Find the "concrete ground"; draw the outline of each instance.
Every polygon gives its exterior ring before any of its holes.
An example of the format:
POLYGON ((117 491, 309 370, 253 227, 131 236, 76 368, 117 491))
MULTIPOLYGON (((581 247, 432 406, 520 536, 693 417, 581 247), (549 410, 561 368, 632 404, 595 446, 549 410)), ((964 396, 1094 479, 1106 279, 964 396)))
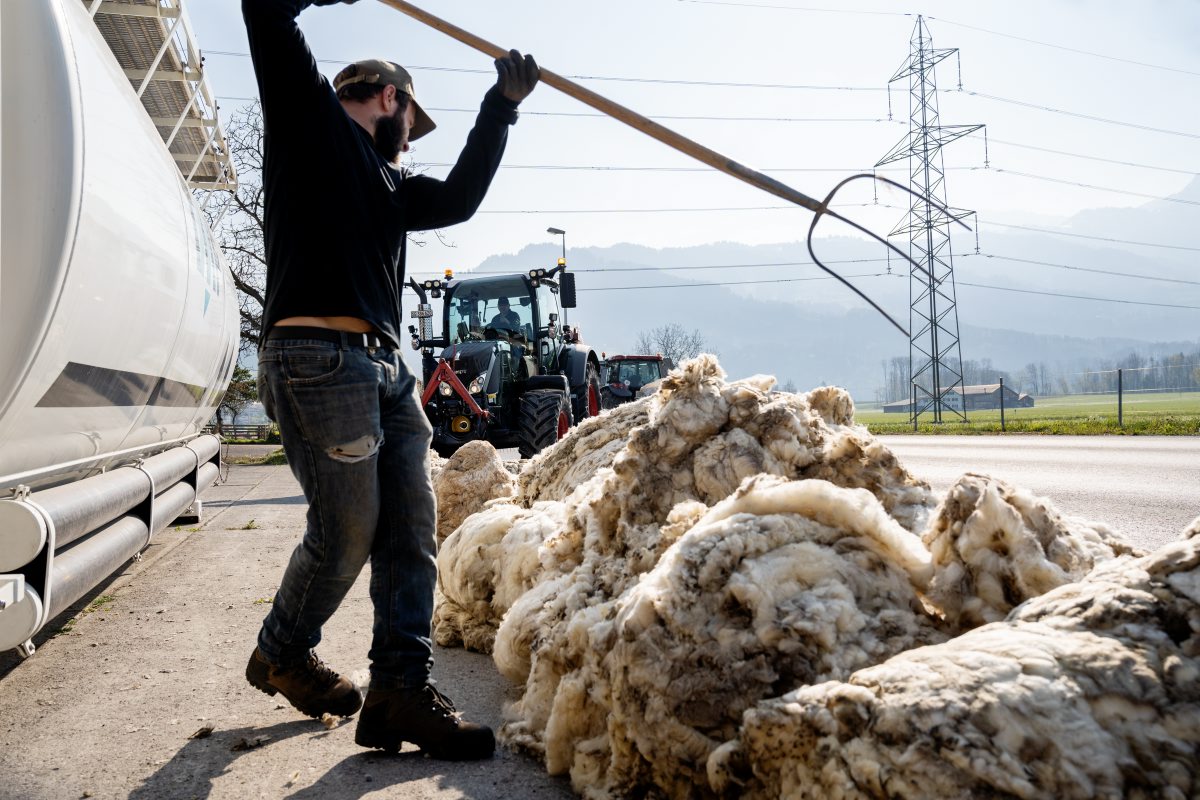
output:
MULTIPOLYGON (((313 798, 341 800, 364 798, 573 798, 567 782, 548 776, 538 760, 501 748, 490 761, 463 764, 434 761, 408 747, 395 757, 355 746, 353 719, 330 729, 248 686, 242 671, 289 554, 302 534, 305 503, 287 466, 231 467, 226 480, 203 494, 205 509, 201 526, 169 528, 132 564, 37 636, 38 653, 21 663, 11 651, 0 655, 0 798, 73 798, 313 798), (205 738, 189 738, 209 725, 213 731, 205 738)), ((489 657, 458 650, 437 649, 434 676, 440 687, 470 719, 498 727, 505 704, 516 698, 516 689, 498 674, 489 657)), ((372 617, 365 572, 327 628, 319 654, 343 674, 365 674, 372 617)))

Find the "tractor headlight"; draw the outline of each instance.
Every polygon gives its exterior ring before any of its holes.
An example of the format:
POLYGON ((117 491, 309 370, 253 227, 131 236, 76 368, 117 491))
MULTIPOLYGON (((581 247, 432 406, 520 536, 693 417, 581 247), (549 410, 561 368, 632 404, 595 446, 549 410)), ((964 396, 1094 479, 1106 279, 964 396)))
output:
POLYGON ((439 393, 444 397, 449 397, 453 395, 453 387, 447 382, 441 382, 439 386, 439 393))
POLYGON ((484 389, 488 375, 489 374, 485 371, 473 379, 468 386, 468 393, 473 395, 481 393, 484 389))

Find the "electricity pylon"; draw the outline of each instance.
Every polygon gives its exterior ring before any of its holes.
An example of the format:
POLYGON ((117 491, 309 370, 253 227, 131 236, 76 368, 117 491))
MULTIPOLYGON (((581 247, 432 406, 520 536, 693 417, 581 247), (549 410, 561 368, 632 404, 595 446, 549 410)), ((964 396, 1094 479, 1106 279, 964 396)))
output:
POLYGON ((922 412, 932 412, 934 423, 942 423, 944 410, 966 422, 959 329, 949 226, 975 212, 949 207, 946 200, 945 171, 940 148, 985 126, 981 125, 940 125, 934 65, 959 51, 955 49, 935 49, 923 18, 919 16, 910 43, 910 56, 888 82, 910 78, 910 123, 908 133, 875 167, 907 159, 913 196, 907 217, 888 236, 908 235, 910 259, 919 267, 910 265, 909 326, 910 336, 909 371, 913 405, 910 421, 916 422, 922 412))

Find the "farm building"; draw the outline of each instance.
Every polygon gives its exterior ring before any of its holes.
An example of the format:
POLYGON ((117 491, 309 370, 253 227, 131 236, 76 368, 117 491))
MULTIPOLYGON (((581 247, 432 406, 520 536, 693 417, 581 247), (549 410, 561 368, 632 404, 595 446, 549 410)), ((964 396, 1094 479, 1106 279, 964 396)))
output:
MULTIPOLYGON (((980 410, 999 409, 1001 405, 1001 394, 1002 384, 992 384, 965 386, 953 391, 961 393, 964 397, 966 410, 980 410)), ((1003 390, 1004 408, 1034 407, 1034 398, 1026 393, 1019 393, 1004 385, 1003 390)))
MULTIPOLYGON (((947 393, 947 407, 956 407, 960 409, 964 406, 954 401, 962 399, 966 411, 1000 409, 1001 384, 976 385, 954 388, 947 393)), ((1026 393, 1019 393, 1008 387, 1003 387, 1005 408, 1025 408, 1034 406, 1034 398, 1026 393)), ((912 413, 912 400, 901 400, 882 405, 882 410, 886 413, 912 413)))

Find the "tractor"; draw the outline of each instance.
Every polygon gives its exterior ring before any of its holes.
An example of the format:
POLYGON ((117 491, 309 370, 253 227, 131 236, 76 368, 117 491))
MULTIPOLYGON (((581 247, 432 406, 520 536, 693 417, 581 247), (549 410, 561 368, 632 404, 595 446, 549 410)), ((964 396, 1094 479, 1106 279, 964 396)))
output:
POLYGON ((443 279, 408 282, 420 300, 412 315, 419 323, 409 326, 413 348, 422 352, 423 391, 420 401, 433 428, 433 449, 447 457, 469 441, 486 440, 498 448, 517 446, 522 458, 530 458, 565 435, 573 425, 600 413, 600 362, 595 352, 581 341, 579 330, 566 324, 560 309, 576 307, 574 277, 561 258, 554 269, 534 269, 521 273, 457 279, 449 269, 443 279), (434 337, 432 300, 442 299, 442 336, 434 337))
POLYGON ((646 385, 665 377, 672 367, 671 360, 660 355, 617 355, 604 359, 604 378, 601 393, 601 404, 604 409, 612 408, 635 399, 639 390, 646 385))

